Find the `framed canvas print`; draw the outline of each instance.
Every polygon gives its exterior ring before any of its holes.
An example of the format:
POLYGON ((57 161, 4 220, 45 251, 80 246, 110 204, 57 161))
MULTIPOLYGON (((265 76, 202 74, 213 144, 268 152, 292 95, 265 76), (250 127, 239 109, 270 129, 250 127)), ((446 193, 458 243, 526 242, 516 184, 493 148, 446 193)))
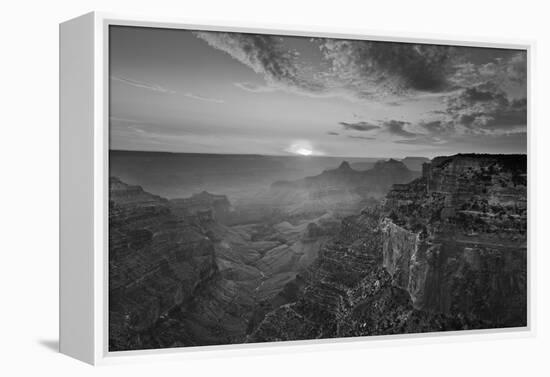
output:
POLYGON ((341 344, 357 341, 419 341, 427 335, 485 337, 503 333, 529 334, 532 330, 528 208, 529 66, 531 46, 527 43, 445 40, 330 30, 249 28, 244 25, 203 25, 90 13, 60 25, 60 175, 61 218, 60 267, 60 351, 90 363, 171 354, 179 357, 191 351, 220 352, 341 344))

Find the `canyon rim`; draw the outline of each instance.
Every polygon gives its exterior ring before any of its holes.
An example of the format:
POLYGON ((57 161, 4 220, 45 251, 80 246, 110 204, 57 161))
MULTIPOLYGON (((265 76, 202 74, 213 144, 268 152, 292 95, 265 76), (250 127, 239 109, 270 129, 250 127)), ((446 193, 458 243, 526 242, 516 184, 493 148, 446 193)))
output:
POLYGON ((527 50, 191 30, 124 26, 109 26, 109 208, 108 325, 109 351, 118 351, 483 329, 527 327, 527 50))

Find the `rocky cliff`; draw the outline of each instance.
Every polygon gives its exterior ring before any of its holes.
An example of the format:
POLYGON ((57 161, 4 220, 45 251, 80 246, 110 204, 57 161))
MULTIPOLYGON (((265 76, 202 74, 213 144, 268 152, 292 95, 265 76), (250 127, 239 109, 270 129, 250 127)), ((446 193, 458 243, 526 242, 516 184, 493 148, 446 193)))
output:
POLYGON ((109 344, 111 350, 130 349, 142 346, 143 332, 150 328, 160 318, 173 309, 192 299, 199 287, 218 273, 214 245, 201 228, 200 223, 194 219, 184 219, 176 216, 172 213, 166 200, 147 193, 138 186, 127 185, 115 178, 110 179, 109 214, 109 344))
POLYGON ((360 215, 346 218, 337 237, 322 249, 317 260, 275 297, 258 308, 249 326, 249 342, 302 339, 504 327, 526 326, 526 156, 458 155, 439 158, 424 166, 423 176, 407 184, 395 184, 380 207, 365 208, 360 215))
POLYGON ((447 315, 440 313, 432 313, 416 309, 407 290, 395 284, 392 274, 383 267, 383 255, 381 245, 383 241, 383 234, 379 227, 380 213, 378 209, 363 211, 361 215, 348 218, 343 224, 338 238, 323 248, 314 264, 304 271, 271 301, 262 303, 250 322, 248 342, 257 342, 359 336, 435 331, 455 330, 487 327, 486 323, 459 315, 447 315))
POLYGON ((526 155, 457 155, 448 157, 439 157, 424 166, 422 177, 408 185, 396 185, 387 196, 384 212, 387 217, 382 223, 384 266, 394 280, 394 284, 408 291, 415 308, 444 313, 463 313, 484 320, 490 321, 499 326, 524 326, 526 322, 526 234, 527 227, 526 200, 526 155))
POLYGON ((203 192, 184 199, 167 200, 146 192, 140 187, 126 184, 116 178, 110 179, 109 224, 109 346, 111 351, 120 350, 236 343, 242 343, 245 339, 250 317, 259 303, 277 295, 286 284, 295 278, 296 272, 309 265, 316 259, 318 249, 332 234, 335 226, 332 219, 326 216, 305 220, 274 221, 270 223, 251 224, 229 227, 220 222, 220 218, 229 220, 233 213, 226 197, 203 192))
MULTIPOLYGON (((338 219, 327 211, 303 213, 284 212, 258 222, 229 226, 219 221, 219 217, 235 215, 226 197, 205 193, 179 200, 167 200, 113 178, 110 183, 109 234, 109 349, 116 350, 270 341, 525 326, 527 302, 526 247, 527 220, 526 191, 526 156, 458 155, 437 158, 423 166, 422 176, 407 183, 395 183, 382 201, 372 201, 358 214, 338 219)), ((388 161, 373 167, 377 177, 395 177, 405 171, 401 162, 388 161)), ((321 178, 331 180, 336 175, 352 177, 365 174, 343 164, 321 178)))

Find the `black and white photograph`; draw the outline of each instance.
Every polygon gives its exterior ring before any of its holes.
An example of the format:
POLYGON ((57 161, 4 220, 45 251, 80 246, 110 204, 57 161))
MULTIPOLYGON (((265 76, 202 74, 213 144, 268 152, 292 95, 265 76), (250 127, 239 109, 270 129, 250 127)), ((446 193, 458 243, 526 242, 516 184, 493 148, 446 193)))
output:
POLYGON ((527 50, 460 45, 295 35, 281 35, 110 25, 108 38, 108 132, 108 351, 120 351, 482 330, 524 328, 528 326, 527 169, 527 50))
POLYGON ((244 0, 177 1, 173 0, 25 0, 3 4, 3 50, 2 239, 0 376, 113 377, 351 377, 489 377, 550 376, 550 257, 546 227, 550 212, 550 112, 547 108, 550 73, 550 23, 544 2, 401 0, 386 1, 244 0))

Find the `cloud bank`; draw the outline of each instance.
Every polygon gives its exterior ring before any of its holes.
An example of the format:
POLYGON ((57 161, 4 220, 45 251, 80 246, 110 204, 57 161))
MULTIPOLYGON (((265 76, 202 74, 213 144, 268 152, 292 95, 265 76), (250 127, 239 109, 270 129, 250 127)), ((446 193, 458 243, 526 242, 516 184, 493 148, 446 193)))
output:
MULTIPOLYGON (((262 75, 269 86, 294 90, 306 93, 321 93, 326 90, 321 83, 312 79, 308 79, 304 73, 304 69, 300 64, 297 53, 283 46, 279 37, 269 35, 215 32, 202 32, 194 32, 197 37, 203 40, 211 46, 228 54, 233 58, 252 69, 256 73, 262 75)), ((249 85, 241 84, 242 89, 254 91, 249 85)))
MULTIPOLYGON (((280 90, 315 97, 340 97, 360 103, 378 103, 390 108, 416 102, 421 106, 429 98, 440 106, 438 110, 425 112, 421 121, 391 120, 376 122, 360 120, 352 122, 338 122, 344 131, 376 131, 375 135, 388 135, 394 142, 402 144, 433 145, 474 142, 473 137, 483 135, 479 140, 500 140, 504 142, 518 142, 522 140, 521 134, 526 131, 527 113, 527 56, 525 51, 391 42, 313 38, 308 41, 317 48, 320 55, 316 64, 307 64, 299 52, 284 43, 285 37, 267 35, 209 32, 195 32, 196 36, 215 49, 222 51, 260 75, 266 83, 261 85, 244 82, 234 83, 240 89, 255 93, 266 93, 280 90)), ((355 138, 370 138, 375 136, 346 135, 355 138)), ((336 137, 338 132, 328 132, 336 137)))
POLYGON ((355 92, 358 96, 385 95, 389 94, 401 95, 415 91, 437 92, 448 88, 447 74, 451 71, 452 54, 453 48, 446 46, 426 45, 388 42, 324 39, 320 47, 324 57, 331 65, 331 76, 341 81, 342 85, 355 92))

